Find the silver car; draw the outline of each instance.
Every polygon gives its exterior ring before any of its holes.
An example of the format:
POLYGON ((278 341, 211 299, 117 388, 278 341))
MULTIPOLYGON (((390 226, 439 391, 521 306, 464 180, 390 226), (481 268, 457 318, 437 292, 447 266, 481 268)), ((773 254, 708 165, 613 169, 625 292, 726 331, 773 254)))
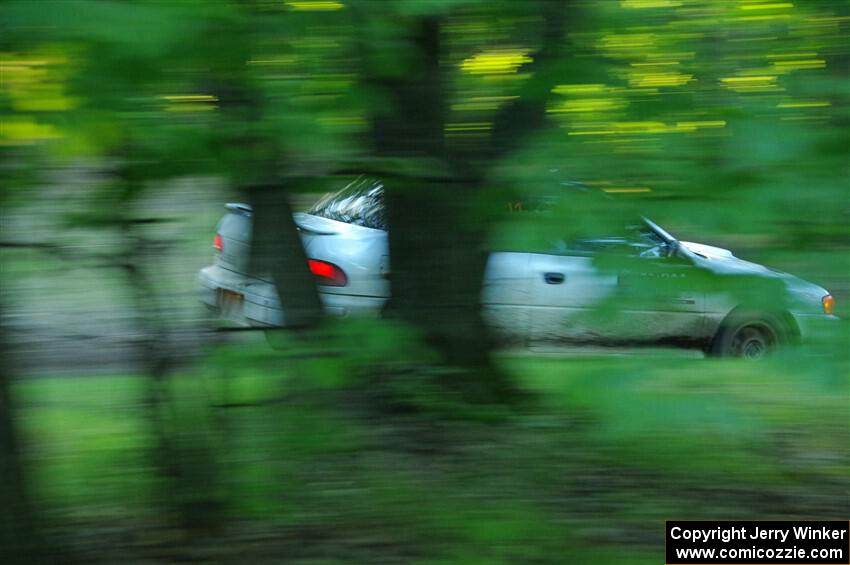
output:
MULTIPOLYGON (((526 343, 545 341, 608 344, 666 343, 702 349, 712 355, 758 358, 783 345, 812 338, 832 319, 833 299, 826 289, 802 279, 736 258, 730 251, 703 244, 680 241, 652 221, 645 219, 616 236, 556 241, 546 250, 498 250, 489 254, 481 296, 484 314, 489 325, 504 339, 526 343)), ((382 183, 362 178, 318 201, 308 212, 294 215, 326 312, 336 316, 379 316, 390 295, 388 234, 384 219, 382 183)), ((224 318, 244 324, 271 327, 287 324, 269 277, 248 272, 252 210, 245 204, 226 204, 227 213, 218 224, 214 239, 215 262, 199 272, 202 301, 224 318)))

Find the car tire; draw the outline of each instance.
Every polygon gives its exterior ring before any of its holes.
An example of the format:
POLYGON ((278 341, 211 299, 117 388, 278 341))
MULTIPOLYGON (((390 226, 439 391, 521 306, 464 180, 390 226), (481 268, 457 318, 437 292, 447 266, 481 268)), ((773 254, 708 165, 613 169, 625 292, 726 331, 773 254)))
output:
POLYGON ((737 313, 729 316, 721 326, 711 345, 709 353, 716 357, 736 357, 754 360, 761 359, 787 344, 788 340, 787 333, 782 324, 777 318, 769 314, 743 313, 737 313))

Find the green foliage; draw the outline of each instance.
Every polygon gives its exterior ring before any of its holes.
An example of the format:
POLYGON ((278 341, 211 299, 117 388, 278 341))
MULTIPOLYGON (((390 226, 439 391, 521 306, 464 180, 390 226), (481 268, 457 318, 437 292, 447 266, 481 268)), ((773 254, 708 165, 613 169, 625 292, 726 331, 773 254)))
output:
MULTIPOLYGON (((269 178, 316 179, 336 169, 363 167, 413 178, 446 177, 453 167, 482 179, 482 191, 453 189, 458 226, 490 232, 495 249, 548 249, 559 240, 613 234, 644 213, 688 238, 719 243, 831 287, 845 317, 850 299, 846 162, 848 157, 847 6, 841 1, 763 3, 750 0, 492 1, 471 0, 159 2, 68 0, 50 3, 13 0, 0 6, 5 31, 0 41, 0 144, 4 203, 24 203, 40 169, 94 157, 110 180, 96 183, 89 204, 68 214, 69 224, 93 238, 140 216, 146 193, 162 189, 166 180, 188 175, 218 176, 242 185, 269 178), (410 34, 423 16, 439 21, 440 141, 451 164, 420 156, 376 156, 368 136, 375 116, 399 115, 397 87, 420 80, 422 54, 410 34), (548 213, 507 214, 508 204, 549 196, 560 180, 580 180, 615 199, 564 200, 548 213), (520 103, 542 108, 543 121, 530 127, 520 103), (509 152, 496 137, 521 130, 509 152), (564 29, 547 38, 554 15, 564 16, 564 29)), ((609 358, 555 359, 506 356, 501 363, 534 402, 515 410, 484 404, 473 407, 453 384, 465 378, 406 324, 374 320, 331 324, 306 337, 271 336, 279 351, 248 340, 211 352, 199 368, 172 379, 164 422, 176 456, 172 468, 199 487, 181 490, 179 503, 200 512, 224 512, 274 539, 272 561, 445 563, 586 562, 653 562, 662 520, 675 516, 760 517, 776 515, 847 517, 847 331, 809 356, 785 356, 757 367, 729 363, 609 358)), ((145 381, 134 377, 26 380, 16 386, 20 420, 30 443, 38 503, 61 516, 133 526, 161 519, 152 503, 164 480, 149 470, 155 436, 144 416, 145 381)), ((61 262, 3 264, 11 275, 31 280, 62 271, 61 262)), ((95 272, 67 281, 66 290, 87 290, 85 301, 105 300, 95 272)), ((249 543, 226 531, 219 540, 238 560, 249 543)), ((430 101, 430 91, 405 93, 416 104, 430 101)), ((600 266, 618 269, 621 257, 601 257, 600 266)), ((423 121, 412 111, 397 126, 423 121)), ((284 190, 305 191, 306 182, 291 182, 284 190)), ((758 287, 754 298, 774 299, 758 287)))
MULTIPOLYGON (((694 368, 692 361, 672 359, 658 362, 652 367, 625 359, 600 360, 571 367, 560 361, 540 365, 532 377, 531 386, 542 393, 545 401, 581 418, 582 447, 616 464, 627 461, 635 467, 677 477, 677 481, 698 484, 719 480, 766 485, 778 485, 803 479, 794 469, 795 463, 776 454, 784 448, 789 430, 795 430, 793 442, 801 449, 809 442, 822 445, 825 439, 831 446, 829 450, 836 454, 842 451, 843 419, 847 416, 846 403, 837 391, 846 383, 846 360, 835 363, 828 361, 814 367, 793 356, 776 359, 755 371, 734 362, 712 363, 694 368)), ((836 468, 826 466, 821 468, 810 468, 806 481, 835 476, 836 468)))
POLYGON ((91 518, 93 509, 103 518, 126 517, 133 514, 145 518, 157 482, 146 470, 152 439, 138 401, 144 386, 144 380, 131 376, 106 376, 76 381, 60 378, 31 381, 15 389, 19 409, 18 413, 27 443, 33 446, 32 456, 35 463, 30 477, 36 486, 34 495, 38 504, 59 508, 76 519, 91 518))
MULTIPOLYGON (((173 380, 174 411, 170 423, 190 458, 202 446, 208 454, 191 462, 214 466, 221 480, 219 492, 232 519, 279 533, 275 547, 297 562, 339 558, 430 563, 512 563, 531 556, 542 562, 591 559, 595 562, 642 562, 650 556, 664 519, 677 515, 754 517, 776 515, 775 500, 782 499, 782 516, 843 516, 842 497, 847 488, 846 366, 827 361, 815 367, 809 358, 788 357, 769 362, 758 373, 739 363, 699 361, 660 356, 643 358, 589 357, 583 360, 505 355, 500 364, 537 398, 536 404, 489 424, 470 419, 434 421, 391 413, 376 415, 351 404, 350 380, 329 384, 320 374, 338 368, 334 357, 297 357, 286 360, 245 343, 213 358, 207 372, 181 375, 173 380)), ((25 429, 34 449, 39 500, 88 519, 107 516, 127 526, 148 515, 141 508, 153 489, 153 477, 138 463, 151 444, 141 411, 132 407, 145 380, 132 377, 93 377, 89 379, 39 379, 17 386, 25 429)), ((224 532, 222 539, 241 550, 236 532, 224 532)))

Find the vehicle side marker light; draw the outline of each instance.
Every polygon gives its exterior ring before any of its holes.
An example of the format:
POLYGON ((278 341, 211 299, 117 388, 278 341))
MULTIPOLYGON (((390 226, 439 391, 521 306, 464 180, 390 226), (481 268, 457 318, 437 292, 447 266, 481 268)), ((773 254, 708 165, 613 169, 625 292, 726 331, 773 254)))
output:
POLYGON ((833 314, 835 301, 834 298, 830 293, 822 298, 822 302, 823 310, 826 315, 830 315, 833 314))

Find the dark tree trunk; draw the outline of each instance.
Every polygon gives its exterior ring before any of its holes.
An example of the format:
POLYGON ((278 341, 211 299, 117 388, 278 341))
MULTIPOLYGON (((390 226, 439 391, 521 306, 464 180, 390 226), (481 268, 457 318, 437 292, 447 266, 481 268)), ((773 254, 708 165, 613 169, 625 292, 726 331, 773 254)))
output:
POLYGON ((481 316, 480 293, 487 261, 486 226, 471 208, 486 183, 489 166, 521 145, 530 135, 546 125, 546 107, 554 85, 566 79, 556 66, 561 59, 570 5, 569 0, 546 0, 539 3, 540 13, 545 22, 539 48, 525 70, 533 74, 525 83, 519 97, 496 116, 491 141, 476 148, 454 153, 444 144, 447 98, 441 67, 440 18, 420 17, 411 27, 408 67, 404 75, 390 78, 364 74, 368 86, 379 91, 389 103, 374 112, 372 126, 374 147, 380 160, 405 165, 384 173, 392 270, 392 300, 389 312, 421 328, 449 363, 464 370, 466 382, 479 396, 496 399, 512 392, 504 376, 491 365, 489 354, 493 342, 481 316))
POLYGON ((279 141, 265 129, 264 123, 270 102, 263 95, 248 71, 256 30, 246 28, 230 29, 221 29, 220 33, 229 34, 226 43, 239 52, 219 62, 210 73, 208 89, 216 94, 219 101, 221 124, 217 146, 228 165, 231 178, 252 206, 251 268, 253 272, 271 274, 284 314, 284 326, 294 329, 316 326, 323 318, 323 310, 314 278, 310 271, 288 199, 289 190, 298 180, 288 175, 291 171, 279 141))
POLYGON ((292 210, 281 184, 268 183, 253 185, 245 189, 253 210, 253 224, 251 258, 252 272, 271 273, 284 315, 284 326, 292 329, 312 327, 321 321, 323 310, 314 278, 308 268, 308 260, 292 215, 292 210))
MULTIPOLYGON (((40 558, 45 556, 36 525, 36 516, 29 497, 27 480, 23 467, 21 448, 11 389, 12 381, 12 373, 9 363, 9 346, 6 340, 5 329, 0 322, 0 517, 0 562, 13 564, 37 562, 40 558)), ((2 303, 0 303, 0 321, 3 316, 2 303)))
POLYGON ((506 377, 492 365, 489 355, 493 341, 483 319, 479 300, 487 256, 484 246, 484 234, 470 207, 477 189, 475 180, 447 154, 443 136, 446 100, 441 68, 440 19, 423 16, 412 25, 411 39, 413 44, 411 67, 402 79, 366 78, 391 101, 390 110, 373 115, 373 140, 376 152, 381 159, 397 165, 384 172, 391 266, 392 298, 387 312, 422 329, 431 345, 439 351, 447 364, 459 369, 451 384, 461 390, 472 400, 500 401, 509 395, 506 377))
POLYGON ((530 56, 532 61, 524 66, 523 71, 531 74, 530 78, 524 82, 518 97, 501 109, 497 114, 493 128, 492 144, 489 151, 490 160, 498 159, 523 145, 530 135, 547 126, 546 108, 551 98, 553 88, 558 84, 569 80, 560 67, 566 59, 565 52, 569 47, 566 43, 566 29, 573 14, 571 10, 573 6, 572 0, 544 0, 541 4, 541 15, 544 21, 540 46, 530 56))
MULTIPOLYGON (((32 503, 28 478, 23 459, 23 446, 16 418, 16 409, 12 388, 14 380, 14 371, 11 359, 11 346, 5 325, 6 315, 4 299, 4 278, 3 263, 0 261, 0 562, 14 564, 32 563, 45 559, 50 551, 43 543, 36 509, 32 503)), ((8 180, 8 161, 2 161, 2 180, 8 180)), ((4 203, 4 194, 0 194, 0 210, 4 203)))

